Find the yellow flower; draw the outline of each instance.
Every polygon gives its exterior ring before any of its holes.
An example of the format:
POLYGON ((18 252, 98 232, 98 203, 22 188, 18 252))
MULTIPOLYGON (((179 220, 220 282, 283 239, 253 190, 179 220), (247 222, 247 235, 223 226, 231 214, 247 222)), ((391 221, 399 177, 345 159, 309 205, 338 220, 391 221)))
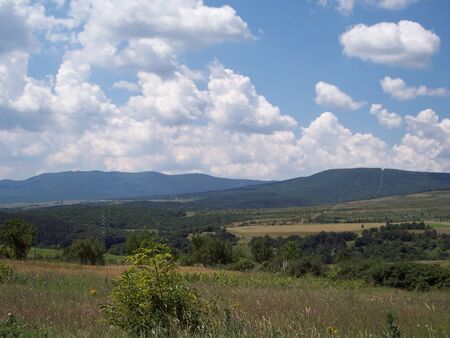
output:
POLYGON ((97 290, 95 289, 90 289, 89 294, 89 296, 95 297, 97 294, 97 290))
POLYGON ((337 328, 333 326, 332 327, 328 327, 327 329, 327 333, 331 335, 336 335, 338 332, 337 328))

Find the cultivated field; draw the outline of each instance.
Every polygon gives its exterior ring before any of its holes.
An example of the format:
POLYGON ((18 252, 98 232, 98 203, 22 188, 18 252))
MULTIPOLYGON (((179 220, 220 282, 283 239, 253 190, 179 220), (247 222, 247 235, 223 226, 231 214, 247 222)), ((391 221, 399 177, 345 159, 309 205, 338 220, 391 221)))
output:
POLYGON ((269 226, 271 225, 257 225, 234 227, 232 227, 226 229, 237 236, 248 238, 267 235, 275 237, 279 236, 284 237, 292 235, 297 235, 301 236, 318 233, 322 231, 331 232, 329 231, 341 232, 345 231, 360 232, 364 229, 379 227, 385 224, 383 223, 330 223, 326 224, 303 224, 281 225, 269 226), (362 224, 364 224, 364 228, 362 228, 362 224))
MULTIPOLYGON (((217 302, 217 311, 208 334, 184 335, 188 337, 344 337, 381 337, 386 327, 386 312, 392 311, 404 337, 449 337, 450 333, 450 291, 410 292, 391 289, 370 287, 358 282, 333 282, 324 279, 308 277, 299 279, 260 273, 229 273, 199 268, 187 269, 189 282, 206 298, 217 302)), ((125 270, 126 266, 91 267, 72 264, 33 262, 8 262, 29 279, 21 284, 1 284, 0 301, 0 319, 6 318, 8 313, 12 313, 27 324, 36 327, 46 327, 50 337, 127 337, 124 333, 106 323, 101 316, 100 306, 105 303, 112 287, 111 278, 125 270)))
MULTIPOLYGON (((385 223, 327 223, 325 224, 300 224, 278 225, 259 225, 237 226, 228 227, 227 230, 239 237, 247 239, 257 236, 261 236, 268 235, 274 237, 279 237, 277 236, 285 237, 293 235, 303 236, 318 233, 322 231, 329 232, 333 231, 336 232, 340 232, 347 231, 359 233, 366 229, 380 227, 386 224, 385 223), (362 224, 365 226, 362 229, 362 224)), ((435 228, 440 233, 450 233, 450 222, 437 222, 432 221, 424 223, 435 228)))

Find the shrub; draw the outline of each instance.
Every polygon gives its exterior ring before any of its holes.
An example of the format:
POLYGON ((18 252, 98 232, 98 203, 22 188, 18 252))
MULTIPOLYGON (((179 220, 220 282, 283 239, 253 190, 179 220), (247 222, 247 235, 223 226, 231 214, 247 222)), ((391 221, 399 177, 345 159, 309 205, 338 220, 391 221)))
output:
POLYGON ((115 282, 115 286, 109 303, 103 306, 103 312, 110 323, 119 327, 136 336, 145 337, 156 333, 167 334, 174 330, 181 328, 195 331, 201 328, 206 312, 206 305, 201 300, 196 291, 189 288, 183 276, 178 270, 169 253, 169 247, 160 244, 152 248, 141 248, 133 255, 127 258, 132 264, 131 269, 122 274, 115 282))
POLYGON ((104 254, 105 252, 102 243, 97 240, 91 239, 75 240, 69 247, 64 250, 63 255, 64 258, 70 261, 76 261, 81 264, 102 265, 104 264, 104 254))
MULTIPOLYGON (((9 283, 20 282, 24 282, 26 281, 26 277, 21 274, 15 272, 13 268, 7 265, 0 262, 0 284, 9 283)), ((1 334, 0 337, 2 337, 1 334)))
POLYGON ((42 328, 34 329, 27 327, 19 322, 14 315, 8 313, 8 317, 5 321, 0 321, 0 337, 9 338, 50 338, 50 333, 46 328, 42 328))
POLYGON ((230 269, 238 271, 248 271, 254 269, 255 265, 255 264, 252 260, 244 258, 240 258, 239 260, 234 263, 230 266, 230 269))
POLYGON ((428 265, 409 262, 407 263, 390 263, 374 260, 354 260, 338 265, 335 274, 337 278, 352 279, 363 279, 375 285, 377 285, 414 290, 424 291, 433 288, 445 288, 450 287, 450 271, 437 265, 428 265))
POLYGON ((288 262, 285 271, 287 275, 295 277, 300 277, 309 274, 315 276, 320 276, 324 274, 325 270, 324 265, 320 261, 303 258, 301 259, 293 260, 288 262))

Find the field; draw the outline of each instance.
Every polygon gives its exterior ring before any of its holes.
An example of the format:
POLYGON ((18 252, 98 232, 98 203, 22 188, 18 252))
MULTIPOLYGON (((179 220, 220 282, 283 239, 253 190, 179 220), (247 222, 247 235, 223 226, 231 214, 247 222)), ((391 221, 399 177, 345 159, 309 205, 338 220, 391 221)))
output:
MULTIPOLYGON (((364 229, 374 228, 382 226, 386 223, 337 223, 317 224, 300 224, 278 225, 258 225, 238 226, 228 227, 227 230, 239 237, 246 239, 256 236, 261 236, 268 235, 274 237, 279 237, 277 236, 286 237, 292 235, 304 236, 306 235, 318 233, 322 231, 329 232, 333 231, 336 232, 340 232, 347 231, 359 233, 364 229), (364 224, 364 228, 362 228, 361 224, 364 224)), ((450 222, 424 222, 428 225, 432 226, 440 233, 450 233, 450 222)))
MULTIPOLYGON (((381 337, 386 325, 386 311, 392 311, 404 337, 448 337, 450 333, 450 291, 433 291, 425 293, 401 291, 392 289, 370 287, 358 282, 333 282, 324 279, 309 277, 298 279, 261 273, 243 273, 221 272, 200 268, 188 268, 185 272, 192 286, 198 289, 203 296, 217 302, 218 310, 211 325, 210 333, 203 336, 227 337, 381 337), (229 309, 232 318, 226 319, 225 308, 229 309)), ((83 266, 72 264, 27 261, 23 262, 10 261, 9 264, 29 278, 24 284, 6 284, 1 286, 0 299, 0 318, 4 320, 9 312, 29 325, 36 327, 46 326, 51 337, 127 337, 124 333, 106 323, 101 316, 100 306, 105 303, 112 287, 111 279, 127 268, 119 265, 100 267, 83 266)))
POLYGON ((302 236, 310 234, 318 233, 322 231, 331 232, 329 231, 341 232, 345 231, 360 232, 364 229, 379 227, 385 224, 383 223, 364 223, 364 227, 363 229, 360 223, 330 223, 326 224, 303 224, 281 225, 276 225, 272 226, 266 225, 231 227, 227 228, 227 230, 239 237, 250 238, 256 236, 261 236, 268 235, 274 237, 282 236, 283 237, 293 235, 297 235, 302 236))

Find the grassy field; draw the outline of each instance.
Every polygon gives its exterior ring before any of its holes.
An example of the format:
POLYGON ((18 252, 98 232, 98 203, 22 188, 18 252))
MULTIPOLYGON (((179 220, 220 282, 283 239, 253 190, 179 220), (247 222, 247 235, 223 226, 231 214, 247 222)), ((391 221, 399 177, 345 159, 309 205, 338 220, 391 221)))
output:
MULTIPOLYGON (((218 306, 209 334, 193 336, 239 337, 381 337, 386 326, 386 311, 392 311, 396 316, 396 322, 405 337, 450 337, 450 291, 433 291, 425 293, 409 292, 392 289, 370 287, 358 282, 338 282, 310 277, 299 279, 270 274, 221 272, 200 268, 189 268, 184 270, 189 281, 205 298, 216 301, 218 306), (225 308, 229 309, 232 319, 225 319, 225 308)), ((41 327, 46 326, 52 337, 127 337, 124 333, 106 323, 101 316, 100 306, 105 303, 112 287, 111 279, 128 267, 119 265, 98 267, 46 262, 23 262, 9 261, 10 265, 29 278, 26 282, 18 284, 5 284, 0 286, 0 319, 5 319, 10 312, 30 326, 41 327)))
POLYGON ((329 231, 341 232, 345 231, 356 232, 360 232, 364 229, 379 227, 385 224, 383 223, 364 223, 364 228, 361 227, 362 223, 342 223, 338 224, 334 223, 330 223, 326 224, 300 224, 284 225, 268 226, 260 225, 252 226, 230 227, 227 230, 239 237, 250 238, 256 236, 262 236, 267 235, 275 237, 279 236, 284 237, 292 235, 299 235, 299 236, 317 233, 324 231, 331 232, 329 231))
MULTIPOLYGON (((61 258, 63 251, 62 249, 42 248, 32 247, 28 254, 28 258, 36 260, 58 260, 61 258)), ((126 256, 115 255, 109 254, 105 254, 104 258, 106 263, 111 264, 123 264, 126 256)))
MULTIPOLYGON (((363 224, 365 229, 379 227, 386 223, 337 223, 315 224, 300 224, 278 225, 258 225, 238 226, 228 227, 227 230, 239 237, 246 239, 250 239, 251 237, 268 235, 274 237, 279 237, 277 236, 285 237, 293 235, 303 236, 316 233, 323 231, 330 232, 330 231, 339 232, 347 231, 359 233, 364 229, 361 226, 363 224)), ((440 233, 450 233, 450 222, 437 222, 432 221, 424 223, 435 228, 440 233)))

